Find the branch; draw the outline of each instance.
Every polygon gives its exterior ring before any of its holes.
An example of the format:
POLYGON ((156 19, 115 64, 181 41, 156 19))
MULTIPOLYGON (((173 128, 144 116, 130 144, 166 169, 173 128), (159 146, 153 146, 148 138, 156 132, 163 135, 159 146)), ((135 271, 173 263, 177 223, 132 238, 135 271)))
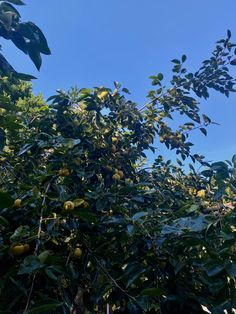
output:
MULTIPOLYGON (((51 183, 52 182, 49 182, 46 187, 45 192, 45 194, 43 198, 41 211, 40 214, 39 225, 37 235, 38 242, 37 240, 36 245, 34 253, 35 257, 38 253, 38 251, 40 244, 40 237, 41 235, 43 218, 44 208, 46 201, 46 195, 50 187, 51 183)), ((27 314, 30 303, 36 277, 36 272, 33 276, 33 277, 30 289, 28 296, 27 301, 25 308, 23 312, 23 314, 27 314)))

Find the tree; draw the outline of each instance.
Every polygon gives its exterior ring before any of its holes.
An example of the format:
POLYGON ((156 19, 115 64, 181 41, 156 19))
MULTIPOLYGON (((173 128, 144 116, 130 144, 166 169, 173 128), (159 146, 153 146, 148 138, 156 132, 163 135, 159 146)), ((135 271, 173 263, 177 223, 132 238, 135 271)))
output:
POLYGON ((230 41, 231 34, 228 30, 227 38, 218 42, 212 55, 196 73, 190 73, 183 67, 187 56, 173 60, 173 77, 168 88, 162 85, 164 75, 160 74, 151 77, 153 88, 148 94, 150 102, 140 109, 130 100, 126 98, 129 91, 116 82, 113 91, 107 88, 83 89, 72 88, 69 92, 59 91, 45 102, 41 96, 33 96, 30 84, 5 75, 0 78, 0 200, 0 311, 4 313, 113 313, 206 313, 206 309, 214 313, 232 312, 236 298, 235 276, 236 266, 235 198, 236 194, 236 157, 226 162, 207 163, 201 155, 194 153, 189 137, 191 130, 198 128, 206 136, 206 126, 212 123, 211 119, 199 111, 198 101, 201 97, 208 98, 210 89, 214 89, 228 96, 234 89, 235 80, 229 73, 229 65, 235 65, 233 45, 230 41), (150 150, 156 152, 153 142, 156 137, 170 149, 174 149, 179 156, 176 165, 158 155, 150 168, 145 165, 145 151, 150 150), (181 114, 186 122, 174 130, 168 122, 177 113, 181 114), (190 172, 186 173, 183 168, 183 161, 191 157, 190 172), (198 173, 193 165, 197 162, 204 166, 204 170, 198 173))

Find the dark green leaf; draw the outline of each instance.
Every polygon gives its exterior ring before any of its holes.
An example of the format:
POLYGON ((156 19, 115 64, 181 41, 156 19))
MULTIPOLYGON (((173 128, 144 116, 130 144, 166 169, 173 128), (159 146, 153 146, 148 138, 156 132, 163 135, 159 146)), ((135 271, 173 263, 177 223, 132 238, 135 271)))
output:
POLYGON ((13 30, 10 34, 12 42, 16 45, 16 47, 23 51, 26 55, 28 52, 28 47, 26 42, 23 36, 18 32, 13 30))
MULTIPOLYGON (((2 2, 0 5, 0 9, 4 11, 5 12, 10 12, 19 17, 20 17, 20 16, 19 12, 15 9, 15 7, 11 5, 12 4, 6 2, 2 2)), ((9 0, 8 2, 10 2, 9 0)))
POLYGON ((179 64, 181 63, 178 59, 175 59, 171 60, 172 63, 179 64))
POLYGON ((28 52, 31 59, 35 65, 38 70, 40 70, 41 65, 42 63, 42 59, 39 51, 34 48, 30 46, 29 47, 29 52, 28 52))
POLYGON ((19 226, 14 232, 10 238, 10 240, 14 242, 22 240, 24 237, 28 237, 30 234, 29 227, 27 226, 19 226))
POLYGON ((162 296, 164 292, 163 291, 161 288, 149 288, 142 290, 140 294, 142 296, 149 296, 151 297, 162 296))
POLYGON ((159 73, 157 76, 158 80, 161 81, 162 81, 164 77, 162 73, 159 73))
POLYGON ((229 63, 232 65, 236 65, 236 59, 234 59, 229 63))
POLYGON ((11 197, 7 192, 0 191, 0 209, 6 208, 9 207, 13 205, 14 201, 11 197))
POLYGON ((17 5, 25 5, 23 1, 19 0, 7 0, 7 2, 17 5))
POLYGON ((200 128, 200 131, 206 136, 207 136, 207 132, 205 128, 200 128))
POLYGON ((43 265, 37 256, 27 256, 24 260, 22 264, 20 266, 18 273, 18 275, 27 274, 31 274, 35 271, 44 267, 44 263, 43 265))
POLYGON ((30 80, 35 79, 37 78, 33 76, 28 74, 22 73, 16 73, 15 76, 17 78, 24 81, 32 81, 30 80))
POLYGON ((212 277, 218 274, 224 269, 224 265, 216 264, 212 263, 211 266, 209 263, 209 265, 205 270, 208 276, 211 277, 212 277))
POLYGON ((183 64, 185 62, 187 58, 186 55, 183 55, 181 59, 182 61, 183 64))
POLYGON ((35 304, 31 307, 30 308, 28 312, 29 314, 33 314, 40 313, 38 314, 47 313, 52 313, 52 311, 55 312, 53 311, 64 304, 56 301, 50 302, 50 303, 46 300, 43 302, 39 302, 35 304))
POLYGON ((235 278, 236 276, 236 263, 230 262, 228 262, 226 266, 226 270, 229 276, 233 278, 235 278))
POLYGON ((5 132, 1 127, 0 129, 0 150, 1 150, 5 147, 6 141, 6 136, 5 132))

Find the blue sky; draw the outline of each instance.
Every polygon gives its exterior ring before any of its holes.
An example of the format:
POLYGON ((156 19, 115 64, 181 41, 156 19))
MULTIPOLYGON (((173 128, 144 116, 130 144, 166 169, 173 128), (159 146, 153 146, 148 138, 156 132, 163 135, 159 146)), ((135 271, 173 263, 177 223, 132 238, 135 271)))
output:
MULTIPOLYGON (((184 54, 188 56, 186 66, 191 70, 196 71, 202 60, 208 57, 213 49, 215 41, 225 36, 227 29, 232 31, 234 41, 236 42, 236 0, 221 1, 217 0, 179 0, 72 0, 68 1, 56 0, 45 0, 35 1, 25 0, 26 6, 19 8, 23 20, 30 20, 36 23, 42 29, 48 40, 53 55, 44 57, 42 70, 38 73, 28 58, 9 43, 2 41, 3 51, 5 55, 18 71, 33 74, 39 78, 34 83, 34 92, 42 92, 46 97, 54 93, 57 88, 67 89, 72 86, 84 87, 103 86, 113 87, 113 80, 119 81, 132 92, 131 98, 141 106, 145 103, 147 91, 151 88, 148 76, 161 72, 168 78, 171 73, 171 65, 170 60, 184 54)), ((228 99, 218 94, 213 94, 209 101, 202 101, 201 106, 202 110, 221 125, 209 128, 207 138, 196 131, 192 138, 196 144, 194 150, 206 156, 208 160, 219 160, 230 159, 236 151, 236 93, 228 99)), ((231 72, 236 77, 236 66, 231 72)), ((160 147, 159 153, 164 152, 164 148, 160 147)))

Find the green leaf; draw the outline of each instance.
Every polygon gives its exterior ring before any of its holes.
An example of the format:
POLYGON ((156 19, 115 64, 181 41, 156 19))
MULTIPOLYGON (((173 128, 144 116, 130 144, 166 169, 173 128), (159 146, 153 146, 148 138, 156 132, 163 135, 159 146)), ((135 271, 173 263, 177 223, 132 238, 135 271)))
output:
POLYGON ((143 290, 142 290, 140 294, 142 296, 149 296, 151 297, 162 296, 164 292, 161 288, 148 288, 143 290))
POLYGON ((137 213, 132 216, 132 220, 135 221, 142 219, 142 218, 147 216, 148 214, 148 212, 139 212, 137 213))
POLYGON ((58 278, 53 272, 50 268, 46 268, 45 271, 45 272, 49 278, 53 280, 53 281, 57 281, 58 278))
MULTIPOLYGON (((3 12, 9 13, 13 13, 13 15, 15 15, 19 17, 20 17, 20 15, 18 11, 9 3, 5 2, 2 2, 0 5, 0 9, 4 11, 3 12)), ((9 0, 8 2, 10 2, 9 0)))
POLYGON ((6 141, 6 136, 5 132, 1 127, 0 129, 0 150, 1 150, 5 147, 6 141))
POLYGON ((162 81, 164 77, 162 73, 159 73, 157 76, 158 80, 161 81, 162 81))
POLYGON ((29 309, 28 314, 32 314, 41 313, 39 314, 46 313, 52 313, 52 310, 54 310, 63 305, 63 303, 56 301, 56 300, 52 302, 52 301, 47 303, 47 300, 46 300, 42 302, 39 302, 35 304, 29 309))
POLYGON ((41 65, 42 63, 42 59, 39 51, 32 47, 29 47, 29 52, 28 52, 31 59, 35 65, 38 70, 40 70, 41 65))
POLYGON ((17 5, 25 5, 25 3, 23 1, 19 0, 7 0, 7 2, 17 5))
POLYGON ((229 63, 232 65, 236 65, 236 59, 234 59, 229 63))
POLYGON ((17 49, 18 48, 26 54, 28 53, 28 47, 26 42, 24 38, 19 32, 15 31, 11 31, 10 35, 11 37, 12 42, 16 45, 17 49))
POLYGON ((185 62, 187 58, 186 55, 183 55, 181 59, 182 61, 183 64, 185 62))
POLYGON ((14 201, 11 197, 7 192, 0 191, 0 209, 5 209, 3 208, 11 207, 13 205, 14 201))
POLYGON ((233 154, 232 161, 235 166, 236 164, 236 153, 234 156, 233 154))
POLYGON ((208 125, 210 122, 211 124, 211 119, 207 116, 208 115, 202 114, 203 119, 205 124, 208 125))
POLYGON ((146 269, 145 268, 135 273, 132 273, 128 275, 129 279, 126 285, 126 289, 127 288, 132 284, 139 278, 140 278, 141 275, 146 272, 146 269))
POLYGON ((91 212, 90 213, 87 209, 86 211, 74 210, 73 215, 74 213, 74 216, 79 218, 83 220, 85 220, 91 223, 97 224, 98 222, 95 214, 91 212))
POLYGON ((210 262, 206 265, 205 270, 205 271, 209 277, 212 277, 220 273, 224 268, 223 262, 216 262, 212 261, 214 262, 210 262))
POLYGON ((28 226, 19 226, 14 232, 12 236, 11 235, 10 240, 14 242, 19 241, 25 237, 28 237, 30 235, 30 231, 28 226))
POLYGON ((179 64, 181 63, 178 59, 175 59, 171 60, 172 63, 179 64))
POLYGON ((205 128, 200 128, 200 131, 206 136, 207 136, 207 132, 205 128))
POLYGON ((8 220, 1 216, 0 217, 0 225, 4 226, 4 225, 8 226, 9 224, 8 220))
POLYGON ((31 255, 26 257, 23 262, 20 266, 18 273, 18 275, 26 274, 30 274, 39 269, 43 268, 44 266, 41 262, 39 258, 37 256, 33 256, 31 255))
POLYGON ((44 251, 38 255, 38 258, 39 260, 42 264, 45 263, 45 262, 49 256, 50 255, 50 251, 48 250, 46 250, 44 251))
POLYGON ((194 205, 196 204, 192 205, 186 209, 186 212, 189 213, 197 212, 199 208, 199 205, 194 205))
POLYGON ((30 27, 34 34, 34 40, 33 44, 36 45, 37 49, 42 53, 48 55, 52 54, 48 46, 47 41, 44 35, 38 26, 31 22, 29 22, 25 24, 29 27, 30 27))
POLYGON ((226 270, 229 276, 233 278, 235 278, 236 276, 236 263, 234 262, 229 262, 228 264, 227 262, 226 269, 226 270))
POLYGON ((15 77, 21 80, 26 81, 31 81, 33 79, 37 79, 37 78, 31 75, 23 73, 18 73, 18 71, 15 75, 15 77))

